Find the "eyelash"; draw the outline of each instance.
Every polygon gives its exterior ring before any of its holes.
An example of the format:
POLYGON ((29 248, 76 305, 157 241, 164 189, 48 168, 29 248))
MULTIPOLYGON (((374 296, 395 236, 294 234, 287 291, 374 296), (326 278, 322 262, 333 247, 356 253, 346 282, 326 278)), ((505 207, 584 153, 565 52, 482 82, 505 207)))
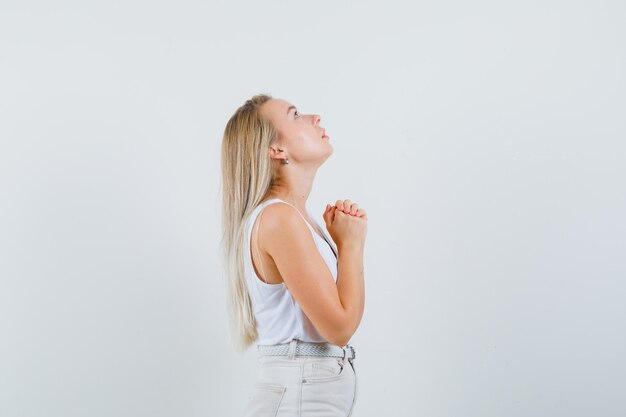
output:
POLYGON ((294 114, 294 116, 300 115, 299 114, 297 110, 296 110, 294 114))

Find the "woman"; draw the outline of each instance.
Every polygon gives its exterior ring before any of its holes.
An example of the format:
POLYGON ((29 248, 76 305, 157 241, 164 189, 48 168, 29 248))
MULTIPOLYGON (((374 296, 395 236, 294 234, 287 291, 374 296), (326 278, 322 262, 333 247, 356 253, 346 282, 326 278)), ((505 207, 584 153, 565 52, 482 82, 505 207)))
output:
POLYGON ((334 151, 320 123, 320 116, 313 114, 303 115, 289 102, 261 93, 246 101, 227 122, 222 143, 222 245, 227 282, 228 308, 237 350, 241 352, 257 341, 259 372, 252 398, 245 408, 244 416, 297 416, 301 417, 330 416, 345 417, 351 415, 357 396, 357 382, 354 361, 354 349, 348 342, 360 324, 364 309, 363 256, 367 222, 366 212, 351 200, 337 200, 334 205, 327 205, 322 217, 335 246, 307 209, 306 204, 317 170, 334 151))

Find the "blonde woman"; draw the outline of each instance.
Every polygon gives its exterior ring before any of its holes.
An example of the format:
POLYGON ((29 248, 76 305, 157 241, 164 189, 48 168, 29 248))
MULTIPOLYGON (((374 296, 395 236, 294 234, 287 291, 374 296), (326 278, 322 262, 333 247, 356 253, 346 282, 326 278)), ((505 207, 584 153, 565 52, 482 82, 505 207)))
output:
POLYGON ((314 417, 351 416, 357 396, 357 384, 354 347, 348 344, 359 325, 364 311, 364 285, 363 258, 367 219, 366 212, 351 200, 338 200, 332 205, 328 204, 322 214, 329 237, 305 207, 317 171, 333 152, 329 137, 320 125, 320 115, 302 114, 290 102, 259 93, 237 109, 226 125, 222 145, 222 244, 226 275, 229 315, 236 348, 240 353, 256 342, 258 353, 258 376, 252 397, 245 407, 244 417, 282 416, 314 417))

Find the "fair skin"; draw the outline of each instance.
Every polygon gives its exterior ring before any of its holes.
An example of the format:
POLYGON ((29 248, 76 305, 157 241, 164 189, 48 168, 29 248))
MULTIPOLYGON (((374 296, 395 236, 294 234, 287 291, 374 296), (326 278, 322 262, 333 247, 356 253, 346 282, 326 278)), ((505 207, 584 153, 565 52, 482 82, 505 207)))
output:
POLYGON ((334 205, 327 205, 323 215, 327 230, 337 246, 338 256, 337 262, 338 270, 336 283, 316 244, 314 238, 302 217, 316 230, 315 224, 307 213, 306 204, 317 170, 334 151, 320 124, 320 116, 315 114, 300 114, 291 103, 281 99, 272 99, 261 106, 261 112, 269 118, 279 133, 277 140, 270 147, 269 153, 274 169, 275 179, 266 199, 278 198, 291 204, 272 204, 266 207, 255 223, 252 238, 254 243, 252 253, 253 264, 257 274, 271 284, 284 284, 323 338, 333 345, 345 346, 359 326, 364 310, 364 292, 363 255, 367 224, 367 214, 351 200, 337 200, 334 205), (289 165, 281 164, 285 158, 289 158, 289 165))

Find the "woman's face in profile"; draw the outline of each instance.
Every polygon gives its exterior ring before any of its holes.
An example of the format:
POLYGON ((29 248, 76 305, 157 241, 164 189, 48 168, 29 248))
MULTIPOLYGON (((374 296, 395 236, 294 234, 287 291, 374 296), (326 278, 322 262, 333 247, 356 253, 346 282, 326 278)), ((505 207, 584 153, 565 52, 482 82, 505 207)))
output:
POLYGON ((329 142, 329 138, 325 135, 325 130, 319 125, 321 118, 318 114, 300 114, 297 108, 287 101, 280 99, 271 99, 262 105, 262 112, 269 117, 279 134, 278 147, 283 150, 290 160, 293 159, 299 162, 310 160, 325 160, 333 151, 333 147, 329 142))

